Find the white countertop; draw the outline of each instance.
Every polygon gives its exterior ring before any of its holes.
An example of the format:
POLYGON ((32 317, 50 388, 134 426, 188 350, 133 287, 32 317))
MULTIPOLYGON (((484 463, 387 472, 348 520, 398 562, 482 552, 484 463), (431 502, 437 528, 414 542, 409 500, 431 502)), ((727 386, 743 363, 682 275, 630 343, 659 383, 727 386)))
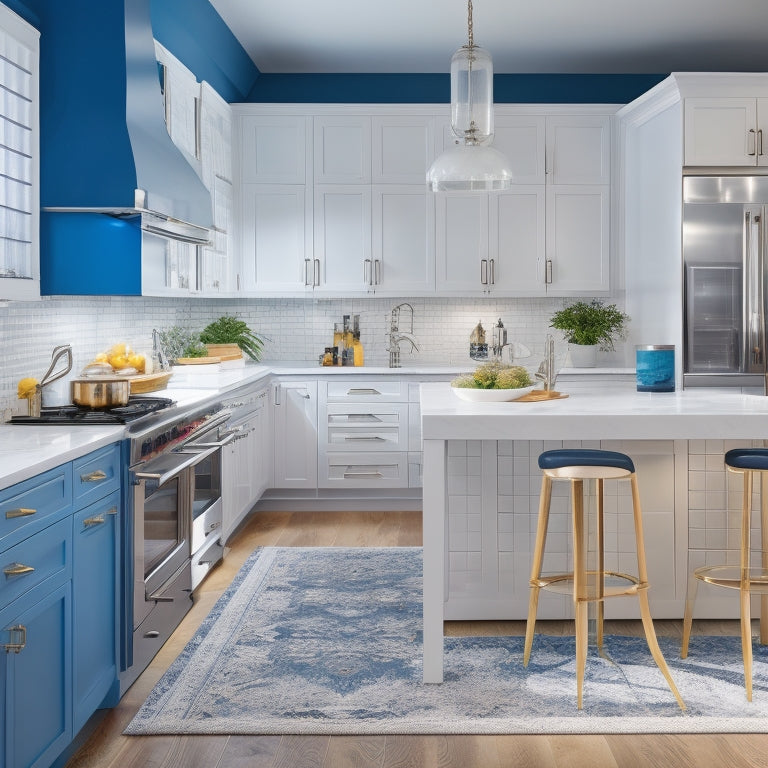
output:
MULTIPOLYGON (((649 439, 760 439, 768 437, 768 397, 725 389, 691 389, 670 393, 639 393, 634 383, 596 384, 588 388, 574 388, 566 399, 537 402, 474 403, 460 400, 447 383, 421 384, 422 435, 424 439, 527 439, 546 440, 649 439)), ((567 385, 562 385, 557 390, 568 392, 567 385)))

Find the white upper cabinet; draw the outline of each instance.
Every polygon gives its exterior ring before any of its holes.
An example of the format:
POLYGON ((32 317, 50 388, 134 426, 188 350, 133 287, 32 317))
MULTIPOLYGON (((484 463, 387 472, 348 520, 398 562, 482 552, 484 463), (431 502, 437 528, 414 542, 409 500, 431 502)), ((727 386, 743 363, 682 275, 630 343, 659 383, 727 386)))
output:
POLYGON ((371 184, 371 118, 366 116, 357 116, 336 115, 314 117, 314 179, 316 184, 371 184))
POLYGON ((372 118, 372 183, 377 184, 408 184, 425 185, 426 171, 434 158, 434 139, 435 135, 434 118, 430 116, 412 115, 382 116, 372 118))
POLYGON ((3 95, 0 105, 0 126, 3 132, 3 140, 0 149, 0 272, 0 299, 33 300, 40 297, 39 257, 39 32, 3 5, 0 5, 0 56, 4 65, 0 68, 0 89, 3 95))
POLYGON ((316 266, 311 256, 312 252, 311 231, 307 227, 308 216, 311 211, 311 200, 307 200, 307 189, 301 185, 266 185, 248 184, 241 187, 240 213, 241 217, 240 236, 239 289, 246 293, 294 293, 306 291, 315 280, 316 266))
POLYGON ((566 185, 554 185, 547 188, 547 207, 545 279, 548 294, 564 296, 586 294, 609 290, 609 229, 610 201, 608 188, 595 185, 572 186, 566 185))
POLYGON ((684 165, 689 166, 763 166, 768 164, 768 99, 744 97, 722 98, 706 98, 692 97, 684 99, 684 165))
POLYGON ((410 293, 433 293, 435 285, 434 264, 434 237, 435 205, 434 196, 426 190, 425 185, 382 185, 373 185, 372 196, 372 260, 364 272, 370 290, 380 295, 406 295, 410 293))
POLYGON ((549 116, 546 120, 547 144, 547 174, 549 183, 558 185, 569 184, 593 184, 610 185, 611 125, 610 117, 606 115, 571 115, 569 116, 549 116))
POLYGON ((364 273, 366 264, 371 264, 371 191, 367 185, 323 185, 315 187, 314 214, 314 258, 312 284, 316 292, 360 292, 368 290, 364 273))
POLYGON ((511 115, 495 115, 495 132, 493 146, 507 156, 513 173, 513 184, 518 185, 544 184, 545 180, 545 159, 546 121, 544 116, 536 115, 515 116, 511 115))
POLYGON ((308 138, 310 134, 312 122, 311 117, 290 115, 255 115, 243 114, 240 119, 240 166, 241 182, 246 183, 277 184, 307 184, 306 151, 308 138))
POLYGON ((541 295, 544 281, 545 243, 545 188, 540 185, 516 185, 513 189, 490 196, 490 213, 489 271, 488 283, 490 291, 494 291, 517 295, 541 295))

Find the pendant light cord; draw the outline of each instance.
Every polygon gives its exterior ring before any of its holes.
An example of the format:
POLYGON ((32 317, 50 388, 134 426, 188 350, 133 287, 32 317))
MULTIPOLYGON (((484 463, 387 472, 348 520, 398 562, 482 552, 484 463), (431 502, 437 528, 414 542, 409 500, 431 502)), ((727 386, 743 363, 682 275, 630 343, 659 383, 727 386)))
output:
POLYGON ((472 15, 473 7, 472 0, 468 0, 468 48, 474 48, 473 31, 473 22, 472 15))

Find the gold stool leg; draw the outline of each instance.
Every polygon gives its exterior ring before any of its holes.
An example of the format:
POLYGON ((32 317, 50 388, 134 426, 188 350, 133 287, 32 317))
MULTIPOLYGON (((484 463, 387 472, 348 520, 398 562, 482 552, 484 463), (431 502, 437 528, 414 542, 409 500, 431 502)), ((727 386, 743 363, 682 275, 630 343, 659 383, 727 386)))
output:
POLYGON ((685 608, 683 627, 683 636, 680 655, 682 659, 687 658, 692 624, 693 612, 697 591, 698 579, 690 572, 685 608))
MULTIPOLYGON (((768 571, 768 473, 761 471, 761 489, 760 493, 761 501, 761 539, 762 567, 764 571, 768 571)), ((768 594, 762 594, 760 600, 760 635, 759 640, 760 644, 764 645, 768 644, 768 594)))
POLYGON ((583 700, 583 683, 586 665, 588 641, 588 611, 587 570, 584 534, 583 480, 571 480, 571 486, 573 521, 573 540, 574 580, 573 595, 575 607, 576 674, 577 678, 577 708, 581 711, 583 700))
POLYGON ((524 649, 524 666, 528 665, 533 641, 540 588, 537 583, 541 575, 545 543, 548 525, 548 518, 551 498, 552 480, 545 473, 542 478, 542 484, 537 526, 537 532, 533 555, 531 573, 531 589, 524 649))
POLYGON ((603 629, 604 621, 605 562, 604 549, 604 499, 603 495, 604 481, 601 477, 596 480, 597 506, 597 553, 598 559, 596 579, 597 595, 597 647, 602 651, 604 633, 603 629))
POLYGON ((685 710, 685 705, 672 678, 658 643, 651 616, 647 592, 648 585, 646 561, 645 557, 641 507, 636 474, 633 473, 630 478, 631 482, 638 568, 638 577, 640 581, 638 594, 642 621, 648 646, 653 658, 666 680, 681 709, 685 710))
POLYGON ((747 469, 744 473, 744 484, 742 508, 740 565, 740 613, 742 650, 745 680, 746 697, 748 701, 752 701, 752 648, 751 625, 751 600, 749 575, 750 559, 751 513, 752 479, 752 472, 747 469))

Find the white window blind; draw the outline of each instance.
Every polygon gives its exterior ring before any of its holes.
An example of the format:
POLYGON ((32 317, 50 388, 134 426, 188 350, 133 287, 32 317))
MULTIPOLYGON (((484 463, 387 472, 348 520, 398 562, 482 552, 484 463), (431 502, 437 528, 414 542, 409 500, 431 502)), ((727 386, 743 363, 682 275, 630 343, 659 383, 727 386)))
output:
POLYGON ((0 4, 0 277, 36 279, 37 265, 38 195, 38 83, 39 33, 6 7, 0 4))

